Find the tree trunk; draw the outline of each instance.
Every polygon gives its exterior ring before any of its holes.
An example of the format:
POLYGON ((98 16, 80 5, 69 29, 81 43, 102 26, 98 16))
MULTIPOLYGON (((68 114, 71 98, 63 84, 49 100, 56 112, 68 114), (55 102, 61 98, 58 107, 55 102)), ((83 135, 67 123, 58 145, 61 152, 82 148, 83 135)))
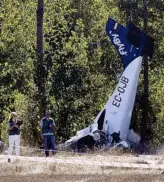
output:
POLYGON ((132 14, 132 8, 131 4, 132 4, 131 0, 127 0, 126 9, 126 24, 127 24, 133 20, 131 18, 132 14))
MULTIPOLYGON (((0 36, 2 31, 2 18, 0 18, 0 36)), ((0 140, 1 140, 1 115, 0 115, 0 140)), ((0 1, 0 9, 1 9, 1 1, 0 1)), ((2 109, 2 108, 1 109, 2 109)), ((1 113, 0 113, 1 114, 1 113)))
MULTIPOLYGON (((148 126, 148 106, 149 96, 148 89, 149 91, 148 84, 148 58, 145 54, 144 57, 144 83, 143 100, 143 109, 142 114, 141 131, 141 139, 144 143, 147 139, 146 139, 148 134, 148 132, 147 134, 148 126)), ((143 0, 143 8, 144 12, 143 16, 144 15, 143 19, 144 25, 144 30, 146 34, 147 30, 148 15, 147 10, 147 0, 143 0)))
MULTIPOLYGON (((36 32, 37 38, 36 47, 37 45, 36 53, 35 72, 34 77, 34 81, 36 88, 34 96, 35 104, 38 105, 39 109, 39 117, 41 118, 46 108, 45 88, 45 72, 43 58, 43 24, 44 6, 44 0, 38 0, 38 4, 36 13, 37 23, 37 28, 36 32)), ((30 121, 32 128, 32 134, 38 144, 40 144, 41 140, 41 136, 37 129, 38 127, 38 125, 37 118, 33 119, 30 121)), ((38 114, 37 112, 36 115, 38 114)))
POLYGON ((38 6, 36 14, 37 14, 37 56, 36 73, 36 85, 38 90, 38 94, 39 108, 40 115, 41 117, 46 108, 46 104, 45 89, 45 69, 43 61, 43 24, 44 6, 44 0, 38 0, 38 6))
MULTIPOLYGON (((1 35, 2 27, 2 18, 0 18, 0 33, 1 35)), ((0 9, 1 11, 2 4, 1 0, 0 3, 0 9)))

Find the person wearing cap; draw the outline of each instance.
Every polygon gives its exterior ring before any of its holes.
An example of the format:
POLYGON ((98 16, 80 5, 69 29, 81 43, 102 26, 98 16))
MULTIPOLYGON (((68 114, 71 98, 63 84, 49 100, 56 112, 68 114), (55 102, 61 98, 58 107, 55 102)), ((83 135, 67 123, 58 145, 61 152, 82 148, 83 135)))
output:
MULTIPOLYGON (((8 127, 9 141, 9 145, 8 154, 11 155, 12 155, 14 146, 15 144, 15 152, 18 157, 20 154, 20 125, 23 123, 19 122, 19 121, 17 117, 17 113, 15 112, 11 112, 8 123, 8 127)), ((8 162, 10 162, 10 159, 8 159, 8 162)))
POLYGON ((55 154, 56 150, 55 141, 54 130, 56 126, 54 121, 50 116, 50 111, 48 111, 45 113, 45 117, 42 118, 40 122, 40 125, 42 133, 44 145, 44 148, 46 157, 50 156, 49 155, 49 150, 51 147, 52 151, 52 154, 55 154))

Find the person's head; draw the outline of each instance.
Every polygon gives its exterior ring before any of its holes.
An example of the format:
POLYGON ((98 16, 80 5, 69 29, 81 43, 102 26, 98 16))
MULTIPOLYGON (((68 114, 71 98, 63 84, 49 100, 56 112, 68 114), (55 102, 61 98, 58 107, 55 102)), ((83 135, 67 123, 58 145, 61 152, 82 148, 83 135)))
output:
POLYGON ((13 119, 17 117, 17 113, 15 112, 11 112, 10 117, 10 119, 13 119))
POLYGON ((45 113, 45 117, 49 118, 51 115, 51 111, 49 110, 48 109, 45 113))

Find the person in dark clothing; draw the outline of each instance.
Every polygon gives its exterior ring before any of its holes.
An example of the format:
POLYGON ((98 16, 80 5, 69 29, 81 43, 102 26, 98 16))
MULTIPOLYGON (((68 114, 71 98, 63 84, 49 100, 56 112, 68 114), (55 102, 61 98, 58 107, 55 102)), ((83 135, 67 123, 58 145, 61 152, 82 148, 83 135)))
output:
POLYGON ((54 120, 50 117, 50 113, 48 110, 45 115, 46 116, 42 118, 40 122, 40 126, 42 131, 43 140, 44 144, 44 148, 46 157, 50 156, 49 155, 49 150, 51 147, 52 151, 52 154, 55 154, 56 150, 55 141, 54 130, 56 126, 54 120))

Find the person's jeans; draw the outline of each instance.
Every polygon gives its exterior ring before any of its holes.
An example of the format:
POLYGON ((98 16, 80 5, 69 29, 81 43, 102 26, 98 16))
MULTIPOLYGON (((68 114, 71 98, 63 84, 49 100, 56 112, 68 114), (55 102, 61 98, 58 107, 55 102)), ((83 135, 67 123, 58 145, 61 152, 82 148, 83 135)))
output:
POLYGON ((52 149, 52 153, 54 154, 56 152, 55 139, 54 135, 43 135, 44 143, 44 148, 46 157, 50 156, 49 155, 49 150, 52 149))
POLYGON ((9 135, 9 145, 8 154, 11 155, 12 155, 13 149, 15 144, 15 151, 17 156, 21 155, 20 154, 20 135, 9 135))

